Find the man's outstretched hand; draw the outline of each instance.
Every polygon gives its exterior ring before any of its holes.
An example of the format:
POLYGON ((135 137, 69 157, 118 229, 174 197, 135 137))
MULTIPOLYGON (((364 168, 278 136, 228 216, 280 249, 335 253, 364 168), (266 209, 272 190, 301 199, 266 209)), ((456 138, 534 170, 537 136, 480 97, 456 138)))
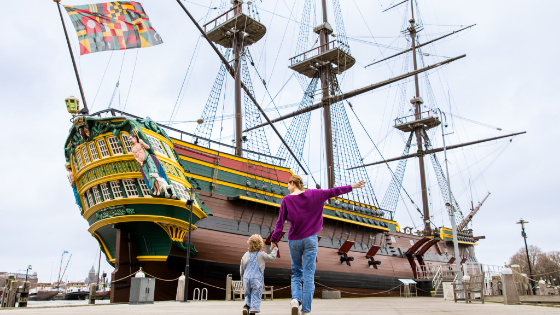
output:
POLYGON ((351 185, 352 188, 354 189, 358 188, 362 188, 365 185, 366 181, 364 180, 362 180, 358 182, 351 185))

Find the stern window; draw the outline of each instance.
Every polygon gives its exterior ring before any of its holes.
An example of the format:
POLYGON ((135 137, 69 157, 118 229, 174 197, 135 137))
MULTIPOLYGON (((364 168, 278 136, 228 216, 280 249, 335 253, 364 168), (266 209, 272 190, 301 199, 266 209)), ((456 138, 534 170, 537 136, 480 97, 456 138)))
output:
POLYGON ((95 144, 96 143, 91 142, 87 145, 89 145, 89 148, 93 161, 99 160, 99 158, 95 144))
POLYGON ((85 145, 82 149, 83 157, 84 157, 85 165, 90 164, 91 161, 88 153, 87 150, 86 146, 85 145))
POLYGON ((132 197, 139 197, 139 194, 133 179, 124 179, 123 182, 127 196, 127 197, 131 198, 132 197))
POLYGON ((109 137, 108 140, 113 155, 118 155, 123 154, 122 148, 118 142, 118 140, 116 137, 112 136, 113 137, 109 137))
POLYGON ((144 197, 151 197, 152 192, 150 190, 146 184, 143 178, 138 180, 140 185, 141 190, 144 197))
POLYGON ((92 188, 96 204, 101 203, 102 201, 102 199, 101 199, 99 191, 97 186, 95 186, 92 188))
POLYGON ((76 154, 78 163, 79 164, 79 168, 82 169, 84 165, 83 164, 83 163, 80 151, 76 150, 76 154))
POLYGON ((177 162, 177 161, 170 147, 169 146, 166 142, 162 142, 164 146, 164 147, 167 152, 169 156, 173 161, 177 162))
POLYGON ((120 188, 119 182, 117 181, 111 181, 110 183, 114 198, 116 199, 121 198, 123 198, 122 192, 120 188))
POLYGON ((173 181, 172 180, 172 184, 174 187, 181 200, 185 201, 189 200, 189 196, 185 189, 183 185, 177 182, 173 181))
POLYGON ((132 154, 132 145, 129 140, 128 137, 128 135, 123 133, 121 136, 122 141, 126 150, 126 153, 130 154, 131 152, 132 154))
POLYGON ((105 201, 111 200, 111 199, 110 195, 109 190, 106 183, 104 183, 100 185, 102 194, 105 201))
POLYGON ((152 136, 148 135, 146 135, 154 151, 159 154, 165 157, 167 157, 167 156, 161 145, 161 144, 158 139, 152 136))
POLYGON ((90 191, 87 191, 87 195, 90 206, 94 206, 95 204, 94 202, 90 191))
POLYGON ((97 144, 99 148, 101 155, 102 158, 105 158, 110 156, 108 151, 107 146, 104 140, 103 139, 99 139, 98 141, 97 139, 97 144))
POLYGON ((89 209, 90 207, 87 201, 87 197, 85 193, 84 193, 83 197, 84 207, 85 205, 85 210, 89 209))

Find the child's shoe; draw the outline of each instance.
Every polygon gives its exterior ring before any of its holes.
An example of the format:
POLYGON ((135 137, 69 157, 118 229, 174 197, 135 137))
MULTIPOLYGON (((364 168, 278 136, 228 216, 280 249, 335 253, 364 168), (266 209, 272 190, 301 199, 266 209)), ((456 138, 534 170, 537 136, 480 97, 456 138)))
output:
POLYGON ((249 315, 250 307, 246 305, 244 305, 243 310, 243 315, 249 315))
POLYGON ((291 306, 292 312, 291 310, 291 315, 300 315, 300 314, 299 310, 301 305, 298 299, 292 299, 291 302, 291 306))

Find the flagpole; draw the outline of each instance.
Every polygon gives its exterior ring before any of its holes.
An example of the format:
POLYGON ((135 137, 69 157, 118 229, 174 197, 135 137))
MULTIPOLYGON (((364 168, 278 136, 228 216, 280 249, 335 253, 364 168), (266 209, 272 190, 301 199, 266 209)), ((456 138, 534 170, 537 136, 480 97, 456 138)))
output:
POLYGON ((83 90, 79 74, 77 68, 72 49, 69 39, 66 27, 64 22, 63 17, 60 6, 60 1, 62 0, 52 0, 57 3, 57 5, 60 16, 64 31, 67 42, 75 73, 79 87, 84 107, 84 109, 83 109, 86 114, 89 113, 85 96, 83 90))

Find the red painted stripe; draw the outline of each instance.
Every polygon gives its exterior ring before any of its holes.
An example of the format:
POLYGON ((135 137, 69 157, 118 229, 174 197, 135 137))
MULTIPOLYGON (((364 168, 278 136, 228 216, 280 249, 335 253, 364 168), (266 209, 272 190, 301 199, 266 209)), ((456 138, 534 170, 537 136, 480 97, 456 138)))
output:
MULTIPOLYGON (((221 156, 220 159, 220 166, 230 168, 241 172, 246 173, 287 183, 291 175, 288 171, 277 170, 259 165, 255 165, 246 163, 221 156)), ((175 144, 174 147, 177 153, 181 155, 214 164, 218 155, 212 154, 185 147, 175 144)))

